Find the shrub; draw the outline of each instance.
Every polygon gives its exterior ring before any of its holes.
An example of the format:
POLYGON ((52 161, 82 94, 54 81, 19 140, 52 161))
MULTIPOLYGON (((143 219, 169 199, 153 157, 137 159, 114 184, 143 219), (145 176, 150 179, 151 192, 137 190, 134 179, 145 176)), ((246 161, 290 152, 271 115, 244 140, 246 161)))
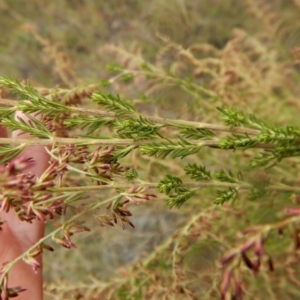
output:
MULTIPOLYGON (((48 59, 54 62, 56 75, 62 84, 58 87, 47 88, 6 77, 0 77, 0 87, 5 97, 0 98, 0 124, 11 130, 19 129, 30 134, 33 138, 21 139, 0 138, 1 163, 7 162, 29 145, 42 144, 51 157, 48 168, 35 183, 22 175, 28 161, 16 161, 18 172, 13 174, 6 167, 1 167, 0 180, 2 185, 0 196, 2 209, 15 211, 21 219, 28 222, 37 219, 47 222, 49 230, 45 237, 17 259, 26 261, 35 268, 34 259, 42 248, 53 250, 50 241, 69 249, 76 247, 72 235, 94 228, 93 222, 101 227, 119 226, 123 229, 138 227, 135 223, 155 223, 163 201, 170 208, 177 209, 171 229, 156 240, 160 243, 155 247, 147 245, 148 254, 137 260, 137 254, 129 266, 120 268, 108 278, 77 284, 46 281, 45 290, 47 294, 76 299, 193 299, 251 299, 255 297, 274 299, 291 299, 299 295, 296 264, 300 241, 299 232, 300 210, 299 205, 298 166, 300 131, 297 120, 299 109, 298 98, 298 70, 299 50, 292 45, 295 34, 290 28, 294 9, 300 9, 297 0, 285 6, 285 2, 276 1, 271 6, 263 1, 243 1, 243 14, 252 14, 264 29, 257 34, 243 28, 233 30, 232 36, 191 43, 183 46, 174 38, 170 38, 175 27, 169 24, 167 32, 158 35, 161 46, 155 55, 148 55, 138 43, 107 44, 100 49, 108 60, 113 57, 102 80, 92 84, 80 82, 67 55, 30 26, 26 28, 41 45, 48 59), (12 118, 15 111, 21 111, 29 117, 29 122, 12 118), (147 214, 147 220, 134 218, 134 214, 147 214), (24 203, 30 203, 30 213, 25 209, 24 203), (24 185, 28 188, 24 197, 24 185)), ((0 290, 5 288, 4 279, 13 264, 2 266, 0 290)), ((189 12, 194 8, 186 4, 178 14, 189 12)), ((156 15, 162 28, 163 19, 156 15)))

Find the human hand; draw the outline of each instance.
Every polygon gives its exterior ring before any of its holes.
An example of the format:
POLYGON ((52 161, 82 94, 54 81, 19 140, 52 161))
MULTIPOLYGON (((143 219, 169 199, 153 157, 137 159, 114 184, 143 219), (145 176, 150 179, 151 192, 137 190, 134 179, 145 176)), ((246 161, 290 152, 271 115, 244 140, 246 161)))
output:
MULTIPOLYGON (((0 233, 0 269, 2 264, 13 260, 19 256, 40 240, 44 234, 44 222, 39 220, 34 220, 30 223, 19 219, 13 210, 6 212, 0 210, 0 220, 6 221, 5 222, 0 233)), ((12 268, 9 273, 8 284, 9 287, 15 287, 20 286, 27 290, 20 293, 16 300, 23 300, 28 299, 35 300, 43 299, 43 291, 42 287, 43 283, 42 272, 42 268, 39 268, 35 273, 31 266, 22 261, 18 261, 12 268)), ((33 158, 34 164, 25 171, 29 172, 37 177, 41 175, 48 166, 49 157, 43 146, 28 146, 17 157, 33 158)), ((6 129, 0 126, 0 137, 7 137, 6 129)), ((21 131, 15 131, 11 134, 13 138, 17 138, 21 131)), ((26 120, 26 117, 21 112, 17 112, 16 115, 26 120)), ((37 259, 42 267, 42 258, 40 254, 36 259, 37 259)), ((28 134, 22 134, 20 137, 25 138, 29 136, 28 134)), ((0 288, 0 300, 2 295, 0 288)))

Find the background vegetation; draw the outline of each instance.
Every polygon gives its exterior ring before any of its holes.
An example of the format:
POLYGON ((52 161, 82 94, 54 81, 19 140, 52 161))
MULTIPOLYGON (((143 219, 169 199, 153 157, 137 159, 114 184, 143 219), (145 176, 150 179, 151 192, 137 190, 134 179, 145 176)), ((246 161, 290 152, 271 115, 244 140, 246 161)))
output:
MULTIPOLYGON (((299 122, 299 72, 300 2, 296 0, 200 0, 196 1, 180 0, 134 0, 86 1, 0 0, 0 76, 8 76, 20 79, 30 79, 31 84, 42 93, 61 94, 61 102, 77 105, 76 92, 84 107, 92 107, 87 97, 82 97, 82 89, 93 91, 99 88, 104 92, 118 93, 145 114, 169 118, 221 124, 221 114, 215 107, 235 107, 271 124, 297 126, 299 122)), ((238 232, 252 225, 272 223, 282 219, 282 209, 297 202, 297 195, 273 192, 249 201, 249 195, 240 195, 234 204, 214 205, 214 189, 203 189, 180 208, 168 209, 165 195, 157 193, 159 198, 131 208, 135 229, 107 228, 97 227, 89 216, 84 217, 92 231, 75 237, 76 250, 68 250, 58 247, 53 254, 46 254, 44 267, 46 299, 220 299, 218 290, 222 274, 219 262, 224 252, 244 240, 238 232)), ((250 166, 251 159, 259 154, 261 150, 227 151, 206 148, 183 160, 140 155, 137 151, 125 159, 124 164, 135 167, 142 178, 150 182, 158 182, 168 173, 180 177, 184 176, 183 167, 190 163, 205 165, 210 171, 223 170, 237 173, 242 172, 247 181, 257 185, 261 182, 273 181, 295 185, 299 184, 299 161, 297 157, 286 158, 273 167, 271 172, 261 167, 254 169, 250 166)), ((268 239, 267 252, 272 254, 276 271, 270 273, 265 266, 256 277, 243 266, 245 299, 300 299, 299 258, 288 233, 279 238, 275 233, 268 239)), ((76 136, 78 132, 64 129, 63 135, 76 136)), ((0 89, 3 98, 7 98, 7 90, 0 89)), ((95 194, 94 197, 107 197, 107 194, 95 194)))

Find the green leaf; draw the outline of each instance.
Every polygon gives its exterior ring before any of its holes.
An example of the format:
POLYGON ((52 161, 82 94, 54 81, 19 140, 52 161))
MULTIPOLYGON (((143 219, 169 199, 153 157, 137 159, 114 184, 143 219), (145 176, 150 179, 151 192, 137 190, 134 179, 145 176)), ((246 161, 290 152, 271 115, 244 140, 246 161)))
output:
POLYGON ((242 150, 246 149, 251 148, 259 143, 260 141, 255 138, 256 137, 252 138, 246 134, 244 135, 237 135, 229 136, 220 140, 218 144, 218 148, 219 147, 222 149, 238 149, 242 150))
POLYGON ((44 139, 51 137, 52 135, 48 128, 41 122, 36 119, 32 116, 26 114, 26 116, 29 120, 27 122, 23 119, 21 117, 17 117, 18 121, 10 117, 5 118, 0 122, 4 125, 2 126, 9 128, 13 130, 20 130, 23 132, 29 133, 30 135, 38 137, 44 139))
POLYGON ((108 80, 100 80, 99 84, 101 84, 99 85, 103 87, 107 87, 111 86, 111 82, 108 80))
POLYGON ((271 126, 265 122, 256 118, 253 114, 246 114, 237 110, 236 108, 222 108, 218 107, 217 109, 223 114, 222 118, 225 124, 233 127, 245 125, 253 129, 255 129, 262 130, 267 128, 271 128, 271 126))
POLYGON ((115 63, 111 63, 113 64, 107 64, 106 67, 107 70, 113 72, 119 72, 123 71, 123 67, 122 67, 119 65, 115 63))
POLYGON ((217 109, 221 112, 223 116, 222 117, 223 121, 225 124, 233 127, 240 126, 245 122, 245 118, 244 114, 237 111, 237 109, 233 108, 223 108, 217 107, 217 109))
POLYGON ((228 190, 222 191, 217 191, 217 196, 214 201, 215 204, 224 204, 226 202, 230 202, 228 201, 234 202, 236 200, 237 196, 237 189, 235 188, 229 188, 228 190))
POLYGON ((216 180, 223 182, 227 182, 236 183, 240 182, 239 179, 236 178, 231 171, 227 171, 229 172, 227 173, 223 170, 219 171, 217 171, 213 174, 213 178, 216 180))
POLYGON ((131 114, 137 114, 137 112, 134 107, 129 104, 125 100, 121 99, 119 95, 105 94, 104 94, 100 92, 94 92, 92 96, 92 100, 96 103, 102 106, 109 111, 113 111, 116 115, 131 114))
POLYGON ((131 146, 123 147, 118 147, 112 152, 113 156, 113 160, 117 160, 116 161, 126 156, 133 150, 138 146, 132 145, 131 146))
POLYGON ((113 127, 118 130, 117 131, 118 136, 122 138, 135 139, 135 140, 144 139, 154 138, 155 137, 160 136, 158 132, 160 129, 164 127, 164 125, 157 125, 150 121, 141 117, 137 120, 131 119, 121 119, 117 120, 113 123, 113 127))
POLYGON ((167 204, 169 208, 173 208, 175 205, 178 209, 179 208, 193 196, 194 196, 197 190, 198 189, 190 189, 182 188, 179 193, 175 195, 171 195, 170 198, 167 199, 167 204))
POLYGON ((96 116, 79 115, 77 116, 73 116, 64 120, 64 125, 68 128, 74 128, 78 127, 82 129, 88 129, 88 131, 85 135, 89 135, 93 132, 101 128, 106 125, 110 126, 113 122, 112 118, 107 118, 96 116))
POLYGON ((29 83, 23 84, 13 79, 8 78, 4 77, 0 77, 0 85, 13 89, 13 92, 20 96, 20 100, 18 103, 18 110, 19 110, 25 113, 41 113, 47 116, 53 116, 69 111, 68 107, 64 105, 54 98, 50 100, 45 97, 41 95, 32 87, 31 87, 29 83))
POLYGON ((128 181, 132 181, 138 178, 138 174, 136 170, 133 168, 131 169, 126 171, 124 175, 125 177, 128 181))
POLYGON ((169 196, 167 200, 167 205, 171 208, 175 206, 178 208, 180 207, 189 199, 195 194, 198 189, 189 189, 183 186, 181 186, 182 182, 180 178, 167 174, 165 178, 161 180, 157 187, 160 192, 165 194, 169 196))
POLYGON ((200 145, 189 143, 189 142, 182 139, 177 143, 171 142, 169 144, 163 143, 153 143, 140 146, 140 150, 141 154, 146 155, 159 157, 164 158, 168 156, 169 154, 173 158, 183 158, 190 155, 194 154, 200 151, 201 147, 200 145))
POLYGON ((8 161, 16 156, 21 153, 23 149, 24 149, 26 145, 24 144, 20 144, 22 145, 15 146, 5 145, 1 145, 0 148, 0 164, 4 163, 8 161))
POLYGON ((134 74, 129 73, 121 75, 119 79, 120 79, 121 82, 128 82, 132 81, 132 80, 135 76, 134 74))
POLYGON ((159 191, 159 192, 169 195, 172 190, 175 190, 175 192, 178 190, 179 186, 182 182, 180 178, 172 176, 173 175, 167 174, 165 178, 166 179, 161 180, 157 187, 159 191))
POLYGON ((267 194, 267 190, 263 187, 258 187, 256 186, 251 189, 247 195, 247 198, 250 200, 257 200, 257 199, 261 198, 267 194))
POLYGON ((191 139, 204 139, 210 140, 214 138, 215 136, 215 134, 211 131, 207 129, 195 128, 183 128, 180 132, 180 134, 186 138, 191 139))
POLYGON ((188 164, 184 169, 186 173, 186 174, 191 176, 191 179, 196 179, 194 180, 200 181, 202 180, 207 181, 212 180, 212 177, 210 172, 206 170, 206 167, 204 166, 198 166, 195 164, 188 164))
POLYGON ((255 168, 260 167, 264 167, 268 168, 275 165, 277 161, 276 160, 276 155, 274 155, 274 153, 270 151, 266 151, 265 153, 261 153, 261 156, 259 157, 254 158, 250 163, 251 167, 255 168))
MULTIPOLYGON (((15 107, 0 107, 0 123, 2 118, 11 117, 17 110, 17 106, 15 107)), ((16 106, 17 104, 19 102, 16 102, 16 106)))

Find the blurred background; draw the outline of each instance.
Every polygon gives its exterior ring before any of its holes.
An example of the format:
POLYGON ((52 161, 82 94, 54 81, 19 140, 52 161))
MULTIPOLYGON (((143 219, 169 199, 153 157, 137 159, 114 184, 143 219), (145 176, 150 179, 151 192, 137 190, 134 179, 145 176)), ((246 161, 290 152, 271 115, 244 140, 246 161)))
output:
MULTIPOLYGON (((282 124, 299 124, 299 68, 296 51, 300 41, 300 0, 126 0, 64 0, 56 1, 34 0, 0 0, 0 76, 9 76, 21 80, 28 79, 35 88, 71 91, 74 87, 95 84, 105 91, 116 92, 133 100, 141 111, 162 116, 212 122, 220 121, 214 106, 230 103, 250 112, 258 113, 261 118, 282 124), (181 78, 184 83, 172 84, 157 75, 154 80, 140 76, 130 80, 111 80, 117 74, 116 66, 140 71, 142 62, 171 78, 181 78), (205 84, 207 91, 189 90, 186 83, 205 84), (187 48, 196 52, 195 57, 200 63, 189 60, 182 51, 187 48), (209 74, 209 70, 214 70, 217 76, 209 74), (104 85, 110 80, 110 87, 104 85)), ((274 213, 270 213, 269 207, 280 208, 288 201, 285 196, 278 196, 276 200, 268 199, 262 203, 252 202, 246 207, 242 202, 235 207, 221 207, 212 210, 211 190, 203 193, 180 210, 167 208, 163 198, 132 208, 134 229, 100 228, 86 216, 86 220, 93 231, 76 236, 74 240, 79 249, 69 250, 56 247, 54 254, 46 254, 44 267, 46 299, 218 299, 218 258, 236 240, 236 231, 254 223, 268 222, 278 218, 274 213)), ((282 267, 272 278, 262 274, 259 279, 247 279, 250 287, 245 299, 300 299, 298 272, 291 267, 293 259, 286 261, 282 252, 278 256, 279 265, 288 266, 286 270, 282 267)), ((228 168, 228 161, 231 168, 249 170, 244 160, 253 154, 247 151, 238 159, 231 153, 202 153, 196 157, 188 158, 188 162, 206 162, 210 168, 228 168)), ((140 172, 148 180, 157 181, 168 171, 181 175, 181 162, 135 157, 139 160, 140 172)), ((286 179, 297 178, 299 169, 292 161, 287 167, 275 169, 274 174, 286 179)), ((249 180, 257 181, 257 173, 249 172, 249 180)), ((278 243, 274 242, 270 249, 280 251, 278 243)), ((90 105, 87 98, 80 105, 90 105)), ((288 242, 283 239, 279 244, 283 246, 288 242)), ((259 179, 266 175, 262 170, 259 179)))

